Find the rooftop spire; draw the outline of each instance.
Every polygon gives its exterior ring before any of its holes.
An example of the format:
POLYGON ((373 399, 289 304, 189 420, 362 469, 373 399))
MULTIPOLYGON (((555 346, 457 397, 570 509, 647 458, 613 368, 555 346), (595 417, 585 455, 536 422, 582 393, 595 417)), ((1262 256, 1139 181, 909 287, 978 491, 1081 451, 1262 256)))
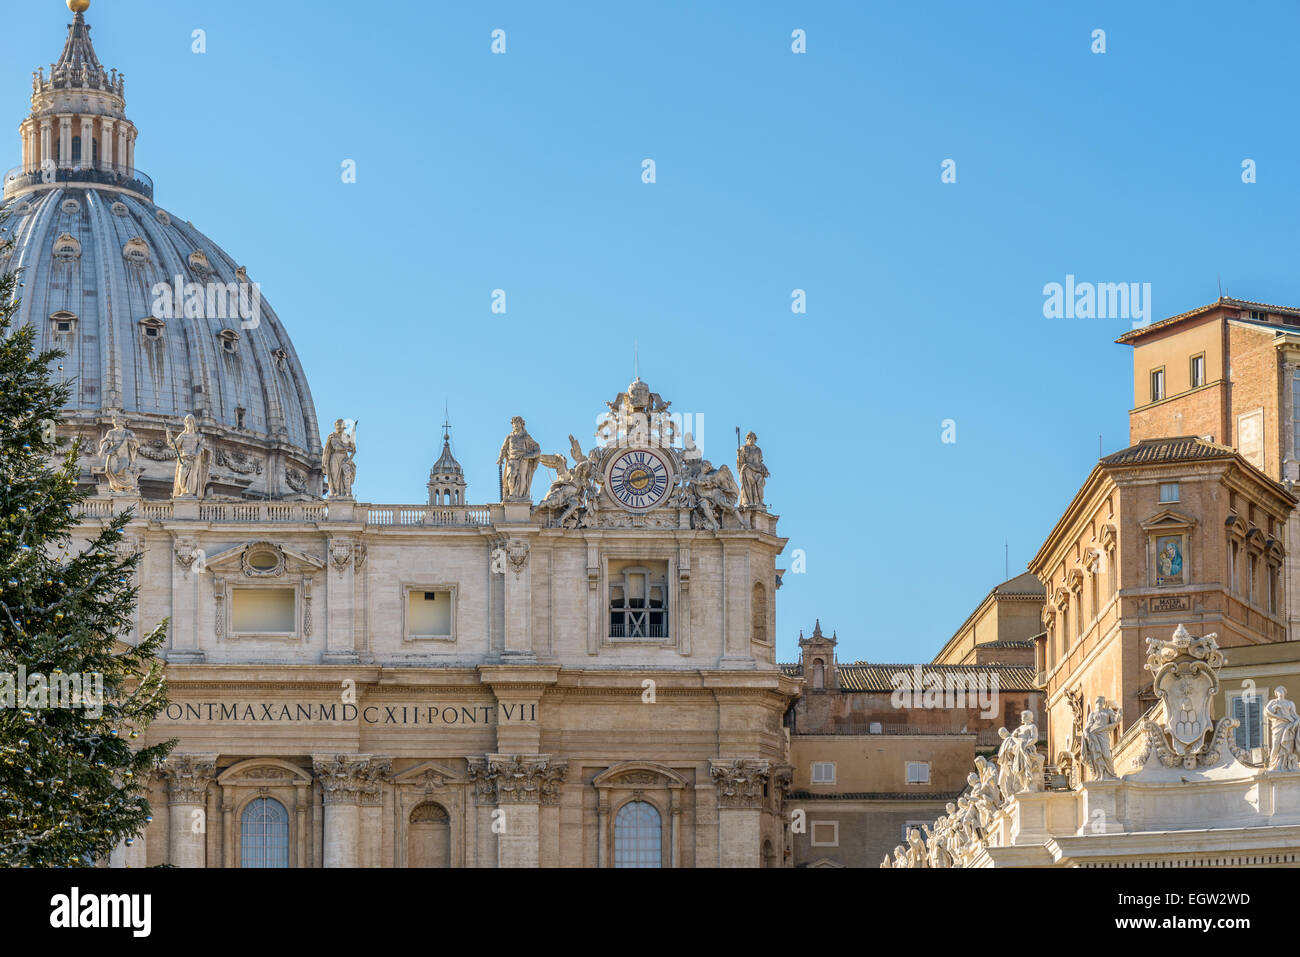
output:
POLYGON ((72 81, 71 85, 98 85, 95 81, 106 72, 97 58, 90 37, 90 29, 84 18, 84 11, 90 7, 90 0, 68 0, 67 5, 74 13, 73 23, 69 25, 69 33, 59 60, 52 67, 52 78, 66 73, 72 81))

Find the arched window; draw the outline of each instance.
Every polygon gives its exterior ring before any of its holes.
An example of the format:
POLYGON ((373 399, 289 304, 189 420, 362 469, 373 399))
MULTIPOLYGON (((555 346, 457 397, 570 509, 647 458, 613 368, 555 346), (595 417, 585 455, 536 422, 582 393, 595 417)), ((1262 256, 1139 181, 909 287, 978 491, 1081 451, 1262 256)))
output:
POLYGON ((289 828, 287 811, 279 801, 271 798, 256 798, 247 805, 241 815, 241 868, 287 868, 289 864, 289 828))
POLYGON ((662 834, 661 817, 654 805, 643 801, 632 801, 622 807, 616 815, 614 825, 614 867, 619 868, 659 868, 662 864, 662 834))

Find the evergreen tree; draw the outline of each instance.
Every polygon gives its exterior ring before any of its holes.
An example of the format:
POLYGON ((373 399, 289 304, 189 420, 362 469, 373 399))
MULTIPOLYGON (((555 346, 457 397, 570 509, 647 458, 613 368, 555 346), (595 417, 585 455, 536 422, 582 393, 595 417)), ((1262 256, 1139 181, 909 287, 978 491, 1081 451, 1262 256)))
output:
POLYGON ((137 838, 151 818, 144 792, 146 774, 163 760, 175 741, 136 750, 130 744, 166 704, 165 683, 156 653, 165 639, 165 621, 134 645, 118 639, 129 634, 137 595, 135 576, 139 555, 122 553, 123 530, 132 513, 124 510, 98 529, 79 527, 86 492, 77 489, 79 440, 71 445, 54 434, 69 388, 52 380, 50 369, 64 354, 56 350, 34 354, 35 332, 31 323, 16 328, 18 273, 0 273, 0 866, 83 866, 107 854, 122 841, 137 838), (79 697, 66 698, 83 681, 79 697))

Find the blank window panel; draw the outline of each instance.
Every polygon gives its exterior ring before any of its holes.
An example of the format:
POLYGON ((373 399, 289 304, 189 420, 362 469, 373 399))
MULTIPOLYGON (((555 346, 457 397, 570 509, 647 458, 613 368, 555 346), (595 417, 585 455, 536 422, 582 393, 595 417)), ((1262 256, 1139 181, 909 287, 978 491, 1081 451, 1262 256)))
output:
POLYGON ((415 637, 451 637, 451 615, 452 593, 448 591, 414 589, 408 592, 408 635, 415 637))
POLYGON ((232 593, 232 631, 239 634, 292 634, 295 630, 295 590, 291 588, 233 588, 232 593))

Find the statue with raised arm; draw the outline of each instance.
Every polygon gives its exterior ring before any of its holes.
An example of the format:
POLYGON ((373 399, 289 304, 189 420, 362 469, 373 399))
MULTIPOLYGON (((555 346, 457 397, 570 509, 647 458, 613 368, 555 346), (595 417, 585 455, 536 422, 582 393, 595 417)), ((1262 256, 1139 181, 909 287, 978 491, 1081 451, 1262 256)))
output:
POLYGON ((503 502, 531 502, 531 486, 533 477, 541 456, 540 445, 527 433, 523 417, 516 416, 511 419, 512 430, 504 441, 500 451, 497 464, 505 464, 502 481, 503 502))
POLYGON ((737 465, 740 481, 739 507, 744 508, 764 508, 763 499, 766 479, 770 474, 764 465, 762 451, 756 444, 756 434, 752 431, 746 434, 745 444, 737 449, 737 465))
POLYGON ((1120 725, 1122 712, 1117 708, 1111 709, 1103 696, 1098 696, 1085 722, 1080 740, 1082 762, 1093 780, 1110 780, 1118 777, 1113 764, 1111 745, 1112 734, 1120 725))
POLYGON ((1269 770, 1295 771, 1300 768, 1300 761, 1297 756, 1297 731, 1300 727, 1300 719, 1295 704, 1286 698, 1286 687, 1278 686, 1274 691, 1274 696, 1263 709, 1268 732, 1268 751, 1267 766, 1269 770))
POLYGON ((104 458, 104 474, 111 490, 115 492, 132 492, 137 490, 139 470, 134 467, 140 443, 133 431, 128 428, 120 415, 114 414, 111 419, 113 427, 108 431, 99 444, 98 451, 104 458))
POLYGON ((327 478, 330 497, 337 500, 351 500, 353 495, 352 488, 356 473, 355 459, 356 449, 355 433, 358 423, 354 423, 350 434, 345 427, 345 420, 337 419, 333 433, 327 438, 323 451, 323 462, 327 478))
POLYGON ((210 452, 205 439, 198 431, 195 416, 189 413, 185 418, 183 431, 174 437, 170 429, 166 430, 166 442, 176 455, 176 466, 173 490, 173 497, 191 496, 201 497, 206 489, 210 452))

